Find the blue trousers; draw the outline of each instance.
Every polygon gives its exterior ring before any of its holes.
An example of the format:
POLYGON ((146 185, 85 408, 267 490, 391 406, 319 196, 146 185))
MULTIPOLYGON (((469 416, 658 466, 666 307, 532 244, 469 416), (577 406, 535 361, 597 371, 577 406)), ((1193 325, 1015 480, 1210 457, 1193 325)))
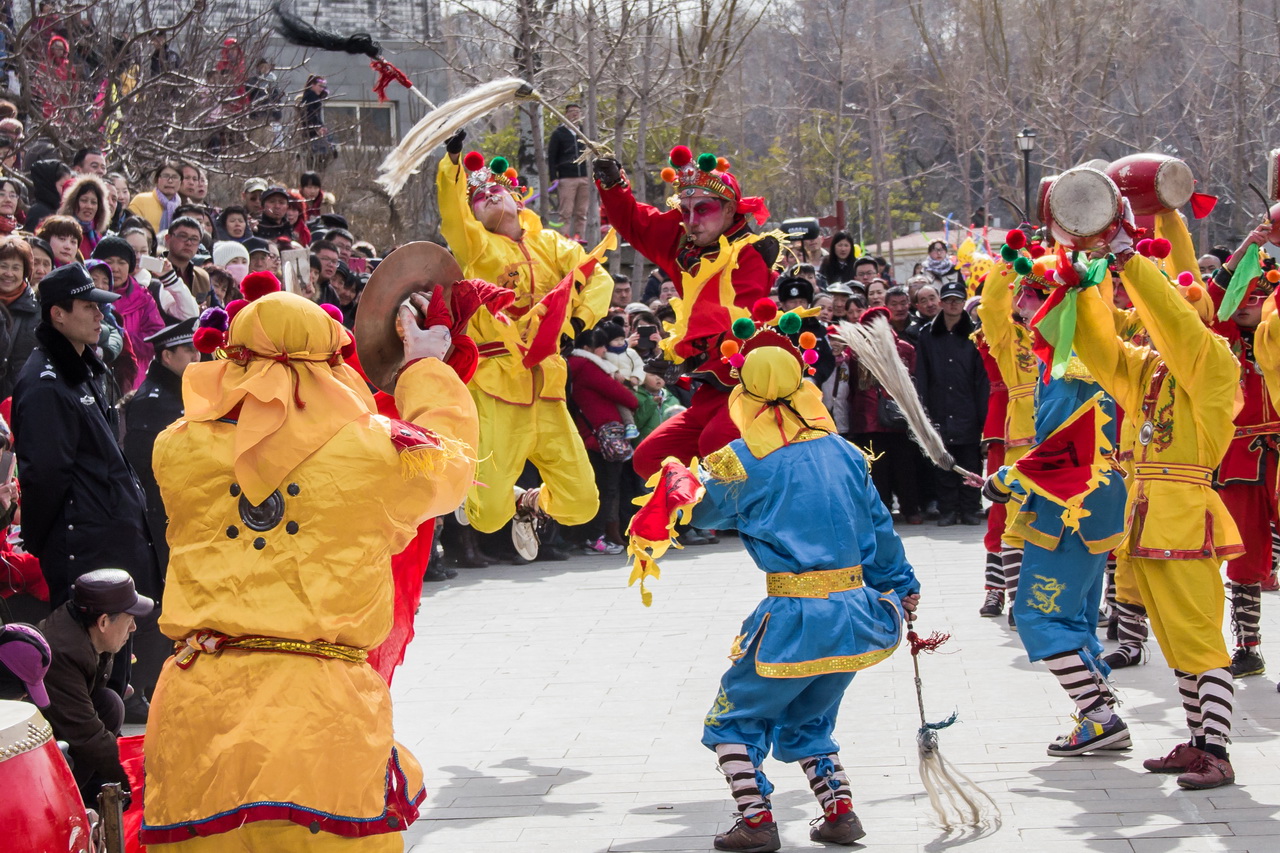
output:
POLYGON ((772 750, 774 757, 783 762, 795 762, 811 756, 825 756, 840 750, 833 736, 840 703, 856 673, 823 674, 801 678, 766 678, 755 673, 754 648, 731 667, 722 678, 718 695, 705 720, 702 743, 713 751, 718 744, 746 744, 751 762, 758 767, 772 750))
POLYGON ((1097 616, 1103 592, 1107 553, 1091 554, 1078 534, 1064 533, 1057 548, 1051 551, 1026 542, 1016 598, 1013 608, 1019 635, 1032 663, 1057 654, 1080 650, 1098 662, 1103 650, 1096 636, 1097 616))

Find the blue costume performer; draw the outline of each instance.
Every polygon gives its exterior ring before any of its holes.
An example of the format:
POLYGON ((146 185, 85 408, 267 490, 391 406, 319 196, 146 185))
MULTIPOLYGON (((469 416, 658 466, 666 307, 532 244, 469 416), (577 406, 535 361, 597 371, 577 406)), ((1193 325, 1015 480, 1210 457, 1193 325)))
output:
MULTIPOLYGON (((1115 443, 1115 405, 1066 347, 1052 365, 1042 362, 1035 392, 1035 447, 1018 462, 995 471, 983 490, 992 501, 1005 502, 1015 493, 1024 499, 1007 528, 1026 543, 1013 611, 1020 636, 1031 662, 1044 661, 1077 706, 1076 722, 1070 733, 1048 746, 1049 756, 1073 756, 1096 750, 1121 750, 1132 746, 1128 728, 1114 711, 1115 700, 1104 678, 1110 673, 1095 633, 1108 555, 1125 537, 1126 486, 1121 472, 1113 466, 1111 454, 1115 443)), ((1022 276, 1006 263, 993 271, 985 286, 987 293, 1017 287, 1016 310, 1029 321, 1053 310, 1061 299, 1046 302, 1046 281, 1033 273, 1022 276)), ((1043 357, 1050 346, 1036 348, 1043 357)), ((1105 260, 1096 270, 1105 275, 1105 260)))
MULTIPOLYGON (((730 341, 727 354, 742 379, 729 400, 730 414, 743 437, 704 458, 696 474, 670 458, 652 482, 656 489, 631 524, 632 548, 637 564, 633 580, 656 574, 653 558, 664 552, 672 521, 692 505, 694 524, 737 529, 750 556, 766 576, 767 596, 746 620, 729 653, 732 661, 705 721, 702 743, 715 752, 742 816, 734 827, 714 840, 718 850, 777 851, 781 845, 770 807, 772 786, 760 767, 770 751, 779 761, 800 763, 825 814, 810 833, 813 840, 850 844, 865 835, 853 809, 849 780, 841 765, 833 733, 841 700, 857 671, 889 658, 902 640, 904 610, 914 610, 920 588, 860 450, 837 435, 817 387, 804 379, 800 354, 782 334, 764 328, 741 345, 730 341)), ((734 334, 754 331, 750 319, 735 322, 734 334)), ((795 315, 783 314, 777 325, 785 332, 795 315)))

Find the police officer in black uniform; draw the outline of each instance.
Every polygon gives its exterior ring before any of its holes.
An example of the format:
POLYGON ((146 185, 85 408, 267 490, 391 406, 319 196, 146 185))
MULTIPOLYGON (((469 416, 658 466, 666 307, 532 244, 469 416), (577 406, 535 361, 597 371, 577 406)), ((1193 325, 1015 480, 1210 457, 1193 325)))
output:
MULTIPOLYGON (((128 570, 141 594, 158 601, 162 596, 163 584, 146 521, 144 492, 117 442, 103 384, 107 369, 94 350, 102 328, 102 307, 119 297, 96 287, 84 266, 75 262, 54 270, 39 283, 41 321, 36 330, 37 346, 18 375, 13 395, 12 425, 22 498, 22 532, 25 549, 40 559, 54 609, 67 600, 75 578, 100 567, 128 570)), ((123 697, 128 683, 131 649, 127 645, 119 654, 113 668, 112 685, 123 697)), ((138 634, 158 631, 154 615, 139 624, 138 634)))
MULTIPOLYGON (((816 350, 818 354, 818 361, 813 364, 814 374, 804 377, 820 386, 830 377, 836 366, 835 357, 829 342, 827 330, 815 316, 803 317, 799 332, 789 336, 794 344, 798 346, 799 336, 806 331, 812 332, 817 340, 816 350)), ((806 279, 795 276, 784 275, 776 282, 777 300, 781 311, 809 309, 814 298, 815 286, 806 279)))

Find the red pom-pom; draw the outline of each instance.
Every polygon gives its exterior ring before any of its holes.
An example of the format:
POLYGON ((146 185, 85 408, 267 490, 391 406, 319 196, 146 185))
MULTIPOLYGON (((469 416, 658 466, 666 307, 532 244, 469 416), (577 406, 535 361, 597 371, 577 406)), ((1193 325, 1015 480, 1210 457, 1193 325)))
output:
POLYGON ((1042 245, 1038 244, 1031 244, 1028 248, 1028 252, 1033 259, 1037 259, 1043 256, 1046 251, 1042 245))
POLYGON ((761 298, 752 306, 751 316, 754 321, 759 324, 767 323, 771 321, 777 316, 778 310, 777 306, 771 299, 765 298, 761 298))
POLYGON ((321 303, 320 306, 335 322, 342 323, 343 317, 341 310, 336 306, 330 303, 321 303))
POLYGON ((692 151, 688 146, 682 145, 677 145, 671 149, 670 156, 671 165, 679 169, 687 165, 692 161, 693 157, 692 151))
POLYGON ((1170 241, 1164 238, 1157 238, 1151 241, 1151 253, 1153 257, 1160 259, 1166 258, 1170 255, 1172 248, 1170 241))
POLYGON ((228 303, 225 308, 228 315, 229 321, 234 319, 237 313, 246 306, 248 305, 248 301, 244 299, 235 299, 228 303))
POLYGON ((1150 257, 1152 253, 1152 240, 1148 238, 1143 239, 1138 241, 1134 248, 1141 256, 1150 257))
POLYGON ((356 353, 356 343, 354 333, 347 329, 347 334, 349 338, 349 342, 340 348, 340 354, 344 360, 350 360, 356 353))
POLYGON ((1006 234, 1005 243, 1012 248, 1016 250, 1020 250, 1026 246, 1027 242, 1025 233, 1018 229, 1013 229, 1006 234))
POLYGON ((466 170, 474 172, 485 166, 484 156, 477 151, 469 151, 463 159, 463 164, 466 170))
POLYGON ((196 330, 193 339, 193 344, 197 351, 204 354, 211 354, 225 344, 225 336, 223 332, 213 327, 207 327, 196 330))
POLYGON ((247 275, 240 284, 240 290, 247 301, 251 302, 267 294, 281 291, 281 283, 274 274, 268 271, 258 271, 247 275))

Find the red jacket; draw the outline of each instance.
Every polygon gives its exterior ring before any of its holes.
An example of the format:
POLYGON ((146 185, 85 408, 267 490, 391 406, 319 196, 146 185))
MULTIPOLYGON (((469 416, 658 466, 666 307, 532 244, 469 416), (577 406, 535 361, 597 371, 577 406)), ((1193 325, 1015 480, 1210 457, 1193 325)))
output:
MULTIPOLYGON (((850 362, 851 380, 854 384, 849 397, 850 415, 850 432, 857 434, 881 432, 893 432, 906 433, 905 429, 888 429, 880 424, 878 414, 879 400, 880 396, 886 396, 882 386, 874 377, 860 368, 857 358, 853 357, 850 362)), ((898 355, 910 374, 914 375, 915 361, 915 349, 908 341, 896 339, 898 355)))
POLYGON ((604 360, 581 350, 574 350, 567 361, 570 376, 572 400, 578 411, 577 426, 587 448, 598 451, 600 447, 593 432, 606 423, 619 421, 619 405, 634 411, 639 404, 634 392, 604 369, 599 362, 604 360))

